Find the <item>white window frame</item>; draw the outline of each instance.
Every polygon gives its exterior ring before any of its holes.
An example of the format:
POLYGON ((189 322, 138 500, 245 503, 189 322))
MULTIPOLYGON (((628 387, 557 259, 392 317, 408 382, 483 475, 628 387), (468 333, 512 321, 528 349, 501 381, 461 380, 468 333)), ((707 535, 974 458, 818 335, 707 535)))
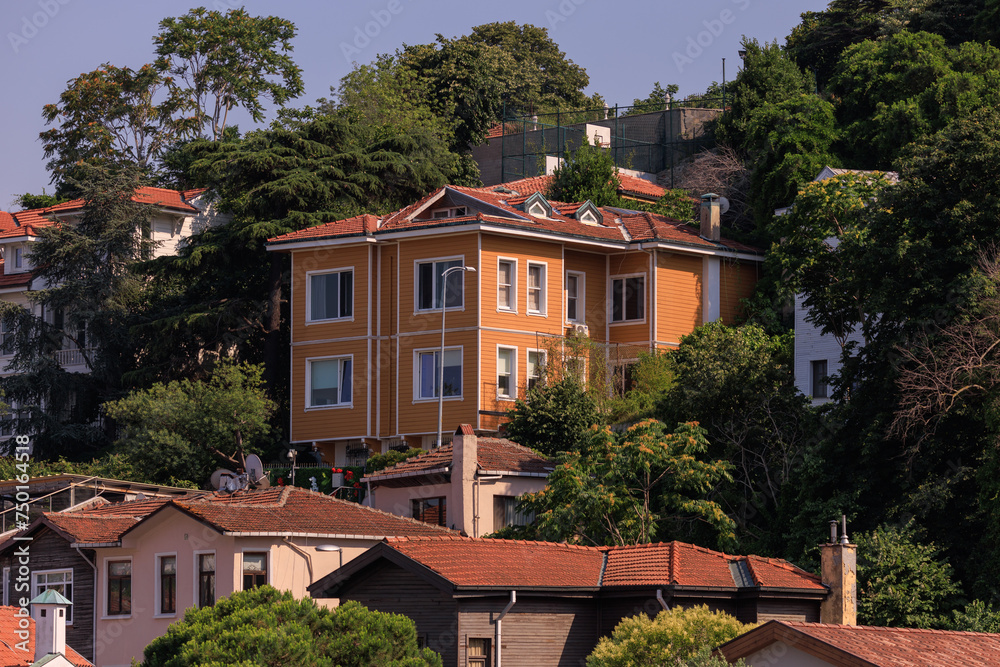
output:
POLYGON ((532 377, 531 370, 531 355, 536 354, 541 356, 541 364, 535 364, 540 369, 544 369, 547 362, 547 351, 542 349, 530 348, 526 350, 525 363, 526 361, 526 382, 525 386, 526 390, 531 390, 531 380, 540 381, 543 377, 541 372, 538 373, 532 377))
MULTIPOLYGON (((414 314, 437 312, 443 310, 439 307, 420 308, 420 264, 433 264, 447 262, 458 262, 458 266, 466 266, 464 256, 449 256, 418 259, 414 261, 413 275, 414 297, 414 314)), ((445 306, 446 311, 465 311, 465 281, 463 276, 462 281, 461 303, 456 306, 445 306)), ((432 286, 432 300, 437 291, 436 287, 437 275, 433 273, 432 280, 436 282, 432 286)), ((442 287, 442 300, 446 301, 447 291, 442 287)), ((456 273, 467 273, 464 271, 456 273)))
POLYGON ((810 361, 810 390, 812 393, 812 398, 816 400, 824 400, 829 398, 830 390, 828 379, 830 363, 828 359, 815 359, 810 361), (820 364, 824 365, 822 375, 817 373, 817 366, 820 364), (822 394, 816 394, 816 389, 822 387, 822 394))
POLYGON ((355 290, 356 284, 354 280, 355 267, 353 266, 311 271, 306 271, 306 300, 305 304, 306 318, 305 325, 334 321, 347 322, 354 322, 355 290), (322 318, 314 318, 312 314, 312 300, 311 296, 312 288, 312 278, 315 276, 344 273, 350 271, 352 278, 351 301, 351 314, 347 316, 342 316, 322 318))
POLYGON ((546 262, 528 261, 527 266, 526 295, 526 311, 528 315, 541 316, 546 316, 547 308, 547 270, 548 266, 546 262), (533 288, 531 285, 531 270, 536 267, 541 269, 541 279, 539 288, 533 288), (536 310, 531 308, 531 293, 533 289, 539 289, 539 309, 536 310))
MULTIPOLYGON (((352 409, 355 386, 354 376, 355 372, 354 355, 339 355, 320 357, 310 357, 305 359, 305 371, 306 375, 305 380, 305 410, 310 411, 314 410, 333 409, 352 409), (312 405, 312 363, 320 361, 333 361, 335 360, 339 361, 348 360, 351 362, 351 395, 349 401, 330 405, 312 405)), ((340 392, 341 397, 343 394, 343 388, 341 383, 340 392)), ((342 370, 338 370, 338 375, 342 376, 342 370)))
MULTIPOLYGON (((425 397, 421 396, 421 368, 420 359, 422 354, 441 353, 441 347, 434 347, 432 348, 421 348, 413 350, 414 357, 413 390, 413 403, 437 402, 440 398, 436 395, 431 397, 425 397)), ((460 401, 464 400, 464 395, 465 381, 464 374, 465 370, 464 365, 464 346, 459 345, 457 346, 446 346, 444 349, 445 353, 452 351, 458 351, 462 361, 461 369, 462 385, 459 395, 444 396, 444 401, 460 401)), ((433 382, 436 386, 437 379, 436 377, 433 382)))
POLYGON ((608 320, 611 326, 642 324, 646 322, 647 304, 648 296, 649 298, 647 277, 645 272, 634 273, 611 276, 608 303, 609 307, 608 320), (642 317, 635 319, 626 319, 625 316, 627 299, 625 291, 626 281, 631 278, 641 278, 643 287, 642 306, 642 317), (623 281, 623 298, 622 309, 623 319, 619 320, 614 320, 614 283, 619 280, 623 281))
POLYGON ((3 595, 2 602, 4 606, 9 606, 10 600, 10 567, 4 567, 2 572, 3 578, 3 595))
POLYGON ((496 357, 496 374, 497 378, 496 387, 496 395, 498 400, 513 401, 517 399, 517 364, 518 348, 512 346, 498 345, 496 357), (508 385, 509 389, 507 394, 501 393, 500 384, 500 356, 501 352, 511 352, 509 368, 508 385))
POLYGON ((273 585, 272 578, 272 569, 271 565, 273 560, 271 552, 267 546, 257 548, 245 547, 241 549, 240 554, 239 566, 240 578, 240 591, 245 590, 243 581, 244 571, 244 555, 247 553, 259 554, 263 553, 265 556, 265 565, 266 585, 273 585))
POLYGON ((517 286, 518 258, 498 257, 497 262, 497 311, 507 313, 517 313, 517 286), (509 307, 503 307, 500 302, 500 291, 501 287, 500 276, 500 266, 503 262, 511 264, 511 274, 510 278, 511 282, 507 289, 509 294, 509 307))
POLYGON ((565 280, 564 287, 566 306, 566 321, 574 323, 585 323, 586 285, 586 276, 585 272, 567 270, 565 273, 565 280), (576 301, 577 316, 574 318, 569 316, 569 306, 570 296, 568 287, 571 276, 576 278, 577 286, 577 295, 573 297, 576 301))
POLYGON ((431 212, 431 219, 446 219, 458 217, 463 217, 469 215, 467 206, 452 206, 433 209, 431 212))
POLYGON ((192 554, 193 559, 192 564, 192 569, 193 573, 192 580, 192 606, 199 609, 204 607, 200 607, 200 555, 215 555, 215 599, 213 603, 219 599, 219 558, 216 550, 195 550, 192 554))
POLYGON ((160 552, 154 554, 154 618, 172 618, 177 616, 178 603, 175 598, 175 610, 171 613, 165 613, 161 611, 162 593, 161 579, 162 575, 161 559, 167 557, 173 557, 175 560, 175 596, 176 599, 180 581, 179 572, 179 566, 180 562, 177 552, 160 552))
MULTIPOLYGON (((75 597, 74 570, 71 568, 54 568, 43 570, 32 570, 31 575, 31 599, 33 599, 42 593, 45 589, 39 589, 39 583, 37 579, 38 575, 44 575, 60 573, 69 573, 70 577, 69 581, 63 583, 69 583, 72 588, 71 595, 67 597, 73 602, 72 598, 75 597)), ((70 614, 67 615, 67 626, 73 626, 72 620, 73 616, 70 614)), ((6 588, 6 579, 5 582, 5 598, 8 594, 6 588)))
POLYGON ((20 269, 24 268, 24 250, 22 245, 19 244, 14 246, 13 251, 14 256, 13 259, 13 267, 16 269, 20 269))
POLYGON ((118 619, 129 618, 133 615, 131 611, 135 598, 134 592, 135 572, 134 562, 132 556, 108 556, 103 560, 104 568, 103 595, 104 599, 102 620, 107 619, 118 619), (132 583, 130 587, 130 612, 127 614, 112 614, 109 612, 110 600, 109 596, 110 570, 110 564, 113 562, 121 562, 126 561, 130 563, 130 568, 131 572, 130 579, 132 583))

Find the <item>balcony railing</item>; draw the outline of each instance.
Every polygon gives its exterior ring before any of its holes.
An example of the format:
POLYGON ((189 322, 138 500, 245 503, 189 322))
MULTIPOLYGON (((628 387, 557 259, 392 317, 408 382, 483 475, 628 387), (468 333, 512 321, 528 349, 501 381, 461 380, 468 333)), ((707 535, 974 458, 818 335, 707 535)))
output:
POLYGON ((57 362, 63 367, 85 365, 86 363, 85 355, 89 355, 92 350, 91 348, 85 349, 69 349, 59 350, 55 352, 57 362))

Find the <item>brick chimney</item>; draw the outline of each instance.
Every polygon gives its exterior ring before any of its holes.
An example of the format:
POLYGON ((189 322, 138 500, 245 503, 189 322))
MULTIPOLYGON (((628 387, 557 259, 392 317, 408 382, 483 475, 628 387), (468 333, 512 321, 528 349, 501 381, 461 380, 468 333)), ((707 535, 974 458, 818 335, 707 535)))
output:
POLYGON ((66 614, 70 601, 53 589, 49 589, 30 601, 32 618, 35 622, 35 651, 34 660, 38 661, 50 654, 66 655, 66 614))
POLYGON ((476 537, 474 499, 473 489, 478 460, 477 438, 470 424, 462 424, 457 429, 452 440, 451 492, 447 502, 448 523, 465 535, 476 537))
POLYGON ((721 238, 721 205, 719 199, 719 195, 712 193, 708 193, 701 196, 701 203, 700 212, 701 216, 700 231, 701 236, 712 241, 719 241, 721 238))
POLYGON ((857 625, 857 545, 849 543, 846 528, 846 516, 843 516, 843 529, 839 539, 837 535, 838 526, 835 520, 830 521, 830 542, 821 545, 821 574, 823 583, 830 588, 830 594, 821 602, 820 619, 821 623, 832 624, 857 625))

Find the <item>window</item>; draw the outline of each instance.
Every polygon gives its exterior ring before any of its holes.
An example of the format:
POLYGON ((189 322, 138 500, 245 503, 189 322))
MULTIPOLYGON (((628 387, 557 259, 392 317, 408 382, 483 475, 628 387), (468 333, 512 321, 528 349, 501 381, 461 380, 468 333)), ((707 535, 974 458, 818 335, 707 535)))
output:
POLYGON ((108 616, 131 614, 131 586, 132 564, 130 560, 108 561, 107 602, 107 612, 108 616))
POLYGON ((0 354, 7 356, 14 353, 15 324, 12 317, 4 317, 0 319, 0 354))
POLYGON ((488 667, 490 663, 490 639, 486 638, 468 638, 467 653, 467 667, 488 667))
POLYGON ((567 272, 565 288, 566 296, 567 320, 574 322, 584 322, 584 274, 575 272, 567 272))
POLYGON ((514 496, 494 496, 494 532, 502 528, 508 526, 524 526, 534 522, 534 512, 527 513, 521 512, 517 509, 519 498, 514 496))
POLYGON ((529 390, 538 384, 541 380, 545 364, 545 351, 528 351, 527 356, 527 387, 529 390))
POLYGON ((443 301, 446 308, 457 308, 463 305, 464 271, 455 271, 448 275, 446 286, 442 277, 445 271, 450 268, 463 265, 461 258, 443 261, 423 262, 417 263, 417 310, 440 309, 443 301))
POLYGON ((827 377, 828 371, 827 360, 815 360, 811 362, 811 375, 812 395, 813 399, 828 398, 828 392, 827 377))
POLYGON ((644 319, 644 307, 645 303, 644 286, 644 276, 617 278, 612 280, 612 322, 640 320, 644 319))
POLYGON ((197 554, 198 570, 198 606, 201 608, 214 605, 215 599, 215 573, 216 557, 214 553, 197 554))
POLYGON ((176 614, 176 556, 171 555, 159 557, 158 578, 159 576, 159 606, 158 613, 163 614, 176 614))
POLYGON ((353 315, 353 270, 343 270, 308 275, 308 306, 307 321, 313 322, 333 319, 348 318, 353 315))
MULTIPOLYGON (((72 602, 73 580, 73 572, 71 568, 66 570, 50 571, 40 571, 32 573, 32 598, 36 597, 46 591, 51 589, 56 591, 72 602)), ((67 623, 72 623, 72 606, 68 608, 67 623)))
POLYGON ((527 312, 535 314, 541 314, 545 312, 545 266, 541 264, 535 264, 529 263, 528 268, 527 312))
POLYGON ((243 590, 248 590, 267 584, 267 552, 244 552, 243 557, 243 590))
MULTIPOLYGON (((440 351, 418 352, 418 399, 434 399, 441 397, 440 386, 440 351)), ((460 397, 462 393, 462 348, 446 349, 444 355, 444 397, 460 397)))
POLYGON ((515 398, 515 391, 514 370, 516 367, 516 349, 499 347, 498 349, 497 364, 497 398, 511 399, 515 398))
POLYGON ((14 247, 14 268, 23 268, 23 247, 14 247))
POLYGON ((308 376, 308 407, 342 406, 351 404, 352 366, 352 358, 347 358, 307 360, 308 376))
POLYGON ((434 219, 442 219, 455 217, 459 217, 467 215, 467 208, 463 206, 459 206, 457 207, 437 209, 432 212, 431 217, 434 219))
POLYGON ((435 525, 446 526, 446 501, 444 497, 417 499, 412 500, 412 517, 416 520, 435 525))
POLYGON ((511 260, 499 260, 498 265, 498 309, 503 310, 512 311, 516 311, 516 285, 515 281, 516 275, 516 262, 511 260))

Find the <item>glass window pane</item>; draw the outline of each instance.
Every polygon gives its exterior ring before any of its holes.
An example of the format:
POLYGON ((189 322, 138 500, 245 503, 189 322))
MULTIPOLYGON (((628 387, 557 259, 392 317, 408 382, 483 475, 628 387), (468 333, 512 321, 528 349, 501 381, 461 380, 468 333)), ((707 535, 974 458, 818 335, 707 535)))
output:
POLYGON ((176 558, 171 556, 172 557, 163 557, 161 560, 161 574, 171 575, 176 573, 176 558))
POLYGON ((311 387, 310 406, 335 405, 343 401, 340 393, 341 379, 341 366, 349 366, 349 360, 323 360, 310 362, 310 379, 311 387))
MULTIPOLYGON (((461 307, 463 301, 464 271, 455 271, 447 276, 446 307, 461 307)), ((461 266, 461 262, 457 260, 437 263, 439 280, 446 269, 454 267, 461 266)), ((438 295, 438 307, 440 307, 440 289, 438 295)))
POLYGON ((624 314, 623 304, 624 300, 624 281, 621 279, 616 279, 612 281, 612 321, 622 321, 624 314))
POLYGON ((339 402, 345 404, 351 402, 352 366, 352 361, 349 359, 345 359, 340 362, 341 368, 341 388, 342 388, 339 402))
POLYGON ((339 286, 340 290, 339 299, 339 305, 340 309, 339 314, 340 317, 350 317, 353 313, 353 272, 347 271, 340 274, 339 286))
POLYGON ((215 572, 215 554, 203 554, 199 556, 199 564, 200 572, 215 572))
POLYGON ((420 372, 420 398, 432 398, 436 397, 437 375, 436 361, 437 353, 421 353, 419 356, 420 372))
POLYGON ((444 375, 444 396, 460 396, 462 393, 462 352, 459 350, 446 350, 445 354, 444 375))
POLYGON ((127 561, 114 561, 109 564, 109 574, 112 576, 129 576, 131 573, 131 562, 127 561))
POLYGON ((266 570, 266 563, 267 555, 264 553, 243 553, 243 568, 244 572, 262 572, 266 570))

